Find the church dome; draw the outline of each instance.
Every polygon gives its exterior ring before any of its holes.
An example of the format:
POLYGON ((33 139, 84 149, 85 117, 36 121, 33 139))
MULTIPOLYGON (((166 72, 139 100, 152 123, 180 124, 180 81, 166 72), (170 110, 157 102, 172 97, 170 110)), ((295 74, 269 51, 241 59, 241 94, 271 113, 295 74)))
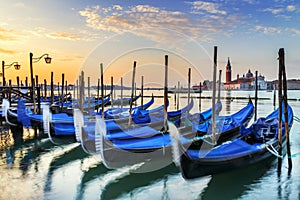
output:
POLYGON ((247 75, 246 73, 246 77, 248 78, 252 78, 253 76, 253 74, 249 68, 247 75))

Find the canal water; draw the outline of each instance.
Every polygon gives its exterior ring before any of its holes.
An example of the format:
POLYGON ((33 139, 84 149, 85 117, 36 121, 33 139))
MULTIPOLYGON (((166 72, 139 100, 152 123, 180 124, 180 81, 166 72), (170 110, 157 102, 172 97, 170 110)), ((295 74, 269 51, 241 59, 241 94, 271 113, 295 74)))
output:
MULTIPOLYGON (((205 199, 252 199, 300 199, 300 123, 295 120, 291 131, 291 146, 293 167, 290 173, 288 169, 287 157, 284 158, 280 174, 277 167, 277 159, 270 163, 263 163, 215 175, 206 176, 192 180, 186 180, 182 177, 178 167, 171 163, 163 168, 141 173, 135 173, 140 166, 139 164, 117 169, 107 169, 101 162, 100 155, 91 155, 84 152, 79 143, 61 140, 54 143, 41 132, 30 129, 12 130, 4 123, 1 127, 0 166, 0 199, 22 199, 26 200, 37 199, 74 199, 78 200, 85 199, 205 199)), ((254 91, 233 91, 229 92, 223 91, 220 96, 227 98, 222 100, 223 106, 221 114, 226 115, 236 112, 246 105, 248 101, 245 97, 254 97, 254 91)), ((261 91, 257 94, 261 98, 258 102, 258 117, 262 117, 273 111, 273 92, 261 91)), ((289 104, 292 106, 295 116, 300 117, 300 91, 288 91, 289 104)), ((201 111, 211 107, 211 92, 205 91, 202 95, 201 105, 201 111)), ((182 108, 187 102, 186 94, 180 94, 180 104, 182 108)), ((169 110, 175 110, 174 94, 170 94, 170 105, 169 110)), ((195 104, 192 113, 199 111, 199 99, 194 99, 195 104)), ((163 98, 156 98, 153 107, 163 104, 163 98)), ((154 94, 162 95, 164 91, 145 91, 148 95, 154 94)), ((191 94, 196 98, 200 94, 191 94)))

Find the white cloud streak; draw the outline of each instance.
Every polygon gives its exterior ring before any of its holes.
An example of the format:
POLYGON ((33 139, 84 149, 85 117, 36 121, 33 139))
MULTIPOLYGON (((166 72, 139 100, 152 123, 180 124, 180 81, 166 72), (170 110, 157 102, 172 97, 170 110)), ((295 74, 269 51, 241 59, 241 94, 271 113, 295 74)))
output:
POLYGON ((276 34, 281 33, 282 29, 281 31, 281 28, 272 27, 268 27, 257 25, 256 27, 255 25, 255 30, 261 32, 265 34, 276 34))
POLYGON ((226 16, 226 11, 220 10, 218 9, 218 5, 214 4, 194 2, 191 9, 202 9, 212 15, 210 16, 205 16, 201 18, 195 19, 190 18, 187 14, 179 11, 170 11, 147 5, 140 5, 124 8, 120 6, 103 7, 97 6, 91 7, 87 7, 83 10, 79 11, 80 16, 85 17, 87 26, 92 28, 95 30, 106 31, 116 33, 121 33, 128 31, 140 36, 143 36, 154 41, 168 41, 176 39, 163 33, 165 29, 167 29, 182 33, 194 39, 199 39, 203 41, 211 40, 214 34, 225 32, 228 32, 235 27, 238 22, 238 17, 231 15, 226 16), (149 28, 153 28, 157 30, 157 34, 149 33, 149 28), (219 17, 220 15, 224 17, 219 17))
POLYGON ((197 14, 203 14, 205 11, 205 13, 216 14, 226 15, 228 13, 224 10, 218 9, 220 8, 220 4, 210 2, 200 1, 197 1, 188 3, 192 5, 192 13, 197 14))
POLYGON ((297 9, 295 5, 286 5, 288 6, 284 6, 276 8, 266 8, 261 11, 266 12, 270 12, 275 15, 282 14, 280 13, 293 12, 297 10, 295 9, 297 9))

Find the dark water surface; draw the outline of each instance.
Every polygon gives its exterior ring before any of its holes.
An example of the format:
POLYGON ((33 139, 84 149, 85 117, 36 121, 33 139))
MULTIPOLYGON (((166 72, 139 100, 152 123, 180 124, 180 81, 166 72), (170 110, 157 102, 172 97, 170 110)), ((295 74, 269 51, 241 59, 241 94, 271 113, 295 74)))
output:
MULTIPOLYGON (((1 127, 0 166, 0 199, 100 199, 252 199, 300 199, 300 155, 293 157, 293 168, 289 174, 287 157, 284 158, 280 174, 277 168, 277 159, 267 163, 263 163, 211 176, 207 176, 192 180, 183 179, 178 168, 173 163, 161 169, 142 173, 134 173, 141 166, 135 165, 118 169, 107 169, 101 162, 99 155, 90 155, 84 152, 79 143, 72 143, 68 141, 57 141, 59 144, 54 144, 41 132, 30 129, 16 130, 12 131, 4 123, 1 127)), ((263 91, 258 93, 260 97, 270 97, 270 100, 263 100, 258 102, 258 116, 264 116, 273 110, 273 93, 263 91)), ((247 100, 241 99, 235 99, 231 101, 222 100, 223 106, 222 114, 226 115, 235 112, 247 104, 247 100)), ((300 153, 300 124, 295 120, 291 132, 291 146, 292 154, 300 153)), ((300 117, 300 101, 296 101, 300 96, 300 91, 289 91, 289 98, 297 99, 289 102, 293 109, 295 116, 300 117)), ((254 92, 223 92, 221 96, 239 96, 243 97, 254 96, 254 92)), ((210 107, 211 103, 209 99, 202 99, 202 110, 210 107)), ((198 100, 194 100, 196 104, 192 112, 198 112, 198 100)), ((201 96, 210 96, 210 92, 204 92, 201 96)), ((162 99, 158 99, 155 105, 161 105, 162 99)), ((181 106, 185 103, 187 99, 181 98, 181 106)), ((171 105, 170 110, 175 106, 171 105)))

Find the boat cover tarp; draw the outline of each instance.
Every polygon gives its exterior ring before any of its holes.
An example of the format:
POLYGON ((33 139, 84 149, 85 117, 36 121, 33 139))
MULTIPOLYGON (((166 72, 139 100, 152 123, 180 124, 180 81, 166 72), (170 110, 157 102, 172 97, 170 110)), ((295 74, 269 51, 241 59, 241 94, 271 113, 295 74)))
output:
POLYGON ((54 134, 57 135, 74 135, 75 131, 75 129, 74 124, 66 123, 53 123, 54 134))
MULTIPOLYGON (((122 140, 112 140, 114 147, 121 149, 127 150, 149 149, 161 148, 163 147, 170 146, 172 142, 169 134, 165 134, 161 133, 160 135, 156 135, 152 137, 142 139, 138 139, 122 140)), ((180 136, 180 142, 183 144, 190 142, 192 141, 182 136, 180 136)))
POLYGON ((168 112, 168 118, 176 117, 181 115, 182 114, 187 112, 193 108, 194 105, 193 98, 190 103, 188 103, 190 104, 181 109, 176 111, 172 111, 168 112))
MULTIPOLYGON (((242 136, 253 134, 257 142, 250 144, 239 138, 224 143, 208 151, 204 150, 187 150, 188 155, 192 158, 196 159, 199 158, 203 158, 203 157, 207 159, 212 158, 218 158, 229 159, 234 157, 238 157, 242 156, 261 151, 260 145, 264 144, 267 139, 277 139, 278 135, 278 124, 279 126, 278 117, 278 108, 265 118, 261 117, 256 121, 248 128, 242 127, 240 131, 242 136)), ((293 113, 292 109, 289 105, 288 110, 289 126, 292 126, 293 118, 293 113)), ((283 136, 285 133, 285 129, 283 125, 283 132, 282 130, 283 136)), ((284 120, 284 111, 283 113, 283 118, 284 120)))
POLYGON ((29 128, 31 126, 30 117, 29 119, 26 113, 27 112, 26 110, 26 106, 24 100, 20 98, 18 102, 17 109, 17 115, 18 121, 22 123, 22 124, 25 128, 29 128))
MULTIPOLYGON (((228 116, 221 116, 217 117, 216 122, 217 128, 217 132, 224 132, 241 125, 248 117, 252 115, 254 110, 254 106, 253 103, 248 103, 244 108, 233 114, 228 116)), ((211 132, 211 128, 212 120, 210 120, 200 124, 199 125, 194 122, 193 123, 193 131, 196 132, 196 131, 200 133, 209 133, 211 132)))
POLYGON ((258 151, 261 150, 254 145, 250 145, 242 140, 237 139, 232 141, 223 143, 222 145, 218 146, 213 149, 209 151, 193 150, 187 150, 188 156, 195 159, 204 157, 207 158, 212 158, 224 157, 229 156, 227 157, 237 156, 241 156, 249 153, 258 151))
POLYGON ((106 139, 110 140, 120 138, 124 139, 129 138, 133 138, 133 137, 137 138, 141 138, 146 136, 149 137, 150 137, 157 134, 158 132, 158 131, 148 126, 144 126, 142 127, 134 128, 130 128, 126 130, 122 130, 115 132, 111 133, 113 134, 108 134, 106 135, 106 139))
MULTIPOLYGON (((104 112, 104 117, 107 119, 111 119, 122 118, 129 117, 129 112, 130 108, 126 107, 126 108, 115 107, 117 108, 111 108, 105 111, 104 112)), ((154 98, 152 96, 151 100, 142 106, 139 106, 132 108, 133 114, 135 110, 146 109, 150 107, 154 102, 154 98)))

